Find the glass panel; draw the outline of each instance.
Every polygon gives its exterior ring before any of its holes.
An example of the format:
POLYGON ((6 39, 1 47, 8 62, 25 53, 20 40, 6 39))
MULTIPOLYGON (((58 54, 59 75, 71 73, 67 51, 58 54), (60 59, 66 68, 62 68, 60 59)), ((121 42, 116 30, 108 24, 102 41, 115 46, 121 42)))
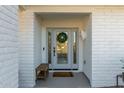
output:
POLYGON ((57 42, 57 63, 60 64, 67 64, 68 60, 68 32, 57 32, 57 38, 56 36, 57 42))
POLYGON ((51 32, 48 32, 48 63, 51 64, 51 32))
POLYGON ((76 49, 77 45, 76 47, 77 43, 76 45, 77 37, 77 33, 75 32, 73 32, 73 63, 76 64, 77 63, 76 60, 77 60, 76 57, 76 49))

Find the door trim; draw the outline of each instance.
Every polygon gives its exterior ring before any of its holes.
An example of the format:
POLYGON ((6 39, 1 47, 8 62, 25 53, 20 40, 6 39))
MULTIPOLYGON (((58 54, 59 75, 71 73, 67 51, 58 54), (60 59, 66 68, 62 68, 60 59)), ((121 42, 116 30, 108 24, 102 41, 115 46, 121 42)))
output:
MULTIPOLYGON (((72 68, 71 67, 71 71, 72 69, 76 70, 74 69, 79 69, 79 28, 77 27, 68 27, 70 28, 62 27, 47 27, 46 29, 47 33, 46 36, 47 34, 46 39, 47 37, 46 41, 48 41, 48 32, 51 32, 56 29, 68 29, 73 30, 73 32, 77 32, 77 40, 76 38, 77 42, 76 40, 77 44, 77 48, 75 49, 77 49, 76 53, 76 57, 77 59, 76 60, 77 64, 73 64, 73 62, 70 63, 72 64, 70 64, 72 68)), ((47 60, 48 58, 48 42, 47 44, 47 60)), ((52 64, 49 64, 49 68, 52 69, 53 69, 52 64)), ((60 31, 62 32, 64 30, 60 31)), ((58 69, 60 68, 55 68, 58 69)), ((71 32, 70 30, 69 32, 71 32)), ((67 31, 66 30, 66 32, 67 32, 67 31)), ((68 68, 67 67, 67 69, 68 69, 68 68)))

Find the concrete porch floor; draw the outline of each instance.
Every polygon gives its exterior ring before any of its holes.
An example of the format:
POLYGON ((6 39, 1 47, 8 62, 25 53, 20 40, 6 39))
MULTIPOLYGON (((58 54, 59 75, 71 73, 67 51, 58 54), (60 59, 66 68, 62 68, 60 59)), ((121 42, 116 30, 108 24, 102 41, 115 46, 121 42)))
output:
POLYGON ((88 80, 83 73, 72 73, 75 75, 72 77, 53 77, 53 73, 51 73, 53 72, 49 73, 49 77, 45 80, 37 80, 35 88, 90 88, 90 84, 89 84, 88 80))

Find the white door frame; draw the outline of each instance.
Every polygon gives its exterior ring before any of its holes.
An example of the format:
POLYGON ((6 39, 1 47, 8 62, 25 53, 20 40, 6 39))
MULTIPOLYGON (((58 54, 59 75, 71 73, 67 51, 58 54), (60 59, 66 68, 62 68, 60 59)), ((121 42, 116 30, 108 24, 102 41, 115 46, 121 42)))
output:
MULTIPOLYGON (((48 39, 48 32, 51 32, 51 36, 54 37, 52 39, 53 43, 51 45, 51 53, 52 51, 51 56, 51 64, 49 64, 49 68, 52 69, 78 69, 79 65, 78 59, 79 51, 79 39, 78 35, 79 33, 79 29, 77 28, 60 28, 56 27, 58 28, 48 28, 46 29, 47 33, 47 41, 48 39), (52 56, 54 55, 53 52, 53 47, 57 47, 55 46, 56 44, 56 35, 55 37, 56 33, 57 32, 68 32, 68 35, 69 39, 68 37, 68 42, 72 42, 72 40, 73 40, 71 36, 73 34, 70 32, 77 32, 77 40, 76 38, 77 42, 76 40, 77 44, 77 45, 76 49, 77 47, 76 51, 77 49, 76 53, 77 55, 76 56, 76 60, 77 64, 73 64, 73 59, 71 58, 73 55, 73 51, 71 51, 73 47, 71 47, 72 45, 71 44, 73 43, 68 43, 68 64, 62 64, 64 65, 60 64, 61 65, 57 64, 57 56, 52 56)), ((47 50, 48 48, 48 42, 47 44, 47 50)), ((57 53, 54 54, 57 55, 57 53)))

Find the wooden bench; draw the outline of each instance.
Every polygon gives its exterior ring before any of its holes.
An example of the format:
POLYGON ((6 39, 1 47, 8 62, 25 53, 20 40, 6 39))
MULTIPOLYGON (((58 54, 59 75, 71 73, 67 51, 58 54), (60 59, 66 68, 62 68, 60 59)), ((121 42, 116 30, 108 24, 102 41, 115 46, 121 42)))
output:
POLYGON ((49 65, 45 63, 44 64, 40 64, 36 69, 36 79, 46 79, 48 77, 49 71, 49 65))

